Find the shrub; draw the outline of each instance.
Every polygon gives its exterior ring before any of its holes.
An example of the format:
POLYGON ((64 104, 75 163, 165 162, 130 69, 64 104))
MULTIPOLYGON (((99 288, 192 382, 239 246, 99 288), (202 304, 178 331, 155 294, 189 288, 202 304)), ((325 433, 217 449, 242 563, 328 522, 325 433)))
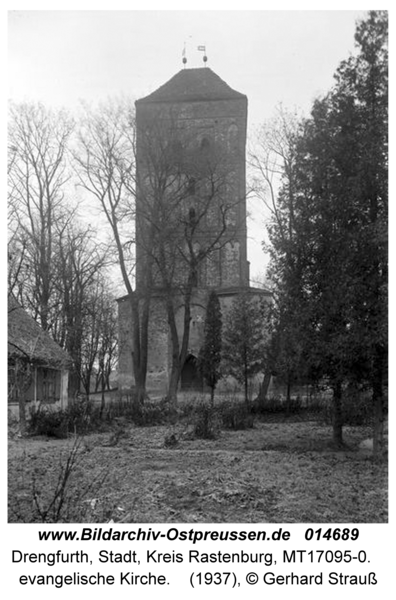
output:
POLYGON ((368 394, 359 394, 361 395, 346 396, 343 406, 343 419, 345 425, 353 425, 357 426, 366 425, 371 425, 373 418, 373 406, 371 396, 368 394))
POLYGON ((253 412, 258 413, 264 414, 268 413, 272 414, 281 413, 294 413, 299 411, 301 407, 301 401, 299 398, 290 400, 289 405, 282 396, 273 396, 263 400, 254 402, 252 408, 253 412))
POLYGON ((88 400, 76 401, 64 410, 56 409, 46 406, 33 407, 30 412, 30 417, 28 425, 28 432, 32 435, 45 435, 49 437, 67 438, 69 434, 84 434, 95 431, 103 431, 113 424, 114 420, 124 419, 132 422, 139 426, 147 426, 162 425, 175 419, 175 412, 166 401, 147 401, 141 405, 134 402, 132 396, 125 399, 121 399, 108 404, 103 410, 98 406, 88 400))
POLYGON ((173 407, 164 399, 160 401, 151 401, 147 400, 144 404, 134 411, 132 412, 131 417, 134 423, 139 426, 149 426, 162 425, 168 423, 175 416, 173 407))
POLYGON ((30 411, 30 418, 28 424, 28 432, 33 435, 45 435, 49 437, 66 438, 72 433, 84 434, 90 431, 97 431, 102 425, 100 415, 100 410, 88 401, 73 403, 64 410, 54 408, 41 405, 38 408, 32 407, 30 411))
POLYGON ((207 403, 204 402, 197 405, 193 415, 193 433, 195 437, 202 439, 216 439, 219 429, 218 424, 215 418, 216 411, 207 403))
MULTIPOLYGON (((370 394, 364 393, 358 394, 345 394, 342 405, 342 421, 344 425, 355 426, 368 426, 372 425, 373 419, 373 408, 372 401, 370 394)), ((333 404, 331 398, 325 403, 323 405, 320 415, 325 424, 332 424, 333 420, 333 404)))
POLYGON ((146 399, 144 403, 138 403, 132 395, 126 395, 106 405, 103 413, 103 417, 106 421, 111 422, 115 419, 124 419, 132 422, 138 426, 152 426, 165 424, 174 418, 175 412, 169 403, 164 399, 159 401, 153 401, 146 399))
POLYGON ((27 454, 23 454, 20 465, 24 490, 20 493, 15 489, 9 492, 9 521, 14 522, 37 523, 80 522, 88 522, 98 517, 98 510, 105 511, 108 506, 96 507, 98 496, 103 498, 102 487, 108 475, 108 471, 104 470, 92 478, 87 472, 82 479, 78 474, 85 451, 82 442, 81 437, 77 436, 74 440, 72 446, 67 450, 66 455, 59 456, 59 464, 54 464, 51 478, 46 477, 46 472, 31 468, 31 459, 27 454))
POLYGON ((246 404, 231 402, 233 401, 225 401, 218 406, 217 409, 221 416, 221 422, 224 429, 242 430, 252 428, 254 424, 254 416, 252 412, 246 408, 246 404))
POLYGON ((197 408, 201 405, 203 401, 203 396, 200 394, 198 394, 193 396, 189 396, 187 399, 183 398, 181 400, 178 407, 179 417, 183 419, 184 418, 188 419, 193 418, 196 412, 197 408))
POLYGON ((44 435, 49 437, 64 438, 68 438, 68 420, 65 411, 60 410, 37 408, 33 407, 30 412, 30 418, 28 424, 28 432, 34 435, 44 435))

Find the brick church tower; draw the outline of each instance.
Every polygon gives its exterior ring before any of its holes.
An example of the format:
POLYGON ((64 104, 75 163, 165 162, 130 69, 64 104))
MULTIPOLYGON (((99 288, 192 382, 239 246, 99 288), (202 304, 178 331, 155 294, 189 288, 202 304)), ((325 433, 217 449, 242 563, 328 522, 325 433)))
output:
MULTIPOLYGON (((238 293, 249 288, 249 265, 247 258, 245 155, 247 120, 247 97, 234 90, 208 67, 182 70, 150 95, 136 102, 137 195, 136 200, 136 287, 138 292, 151 294, 149 336, 147 388, 160 394, 166 390, 170 372, 171 350, 168 319, 164 305, 165 296, 172 291, 176 309, 176 325, 181 338, 185 314, 182 295, 187 288, 191 290, 191 308, 188 350, 181 373, 181 388, 201 387, 202 383, 196 370, 196 360, 202 343, 206 304, 210 290, 216 290, 224 312, 238 293)), ((131 324, 129 303, 126 297, 119 300, 120 336, 119 388, 132 387, 131 324)))

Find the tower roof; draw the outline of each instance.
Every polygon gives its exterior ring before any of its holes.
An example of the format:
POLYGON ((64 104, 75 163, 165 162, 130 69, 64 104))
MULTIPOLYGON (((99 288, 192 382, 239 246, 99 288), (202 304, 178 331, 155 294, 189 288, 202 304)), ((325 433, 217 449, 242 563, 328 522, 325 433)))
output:
POLYGON ((201 68, 183 69, 176 74, 171 79, 149 95, 137 101, 137 103, 183 102, 188 101, 216 100, 235 99, 246 99, 245 95, 232 89, 231 87, 209 68, 201 68))

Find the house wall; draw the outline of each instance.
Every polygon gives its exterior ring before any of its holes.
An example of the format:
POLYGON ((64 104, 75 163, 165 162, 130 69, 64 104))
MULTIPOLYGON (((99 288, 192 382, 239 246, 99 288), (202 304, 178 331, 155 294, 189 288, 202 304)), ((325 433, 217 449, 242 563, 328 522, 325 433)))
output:
MULTIPOLYGON (((68 404, 68 383, 69 373, 68 369, 56 369, 45 367, 33 366, 29 376, 30 382, 27 388, 23 392, 25 399, 27 414, 30 408, 34 406, 45 405, 57 408, 66 408, 68 404)), ((13 416, 19 417, 19 403, 15 395, 9 395, 8 409, 13 416)), ((9 369, 9 383, 13 375, 11 366, 9 369)))

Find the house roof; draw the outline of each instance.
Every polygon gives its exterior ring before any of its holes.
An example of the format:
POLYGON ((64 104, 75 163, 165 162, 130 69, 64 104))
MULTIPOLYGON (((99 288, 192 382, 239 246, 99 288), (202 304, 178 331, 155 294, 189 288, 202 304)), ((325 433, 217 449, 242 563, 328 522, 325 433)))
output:
POLYGON ((57 368, 66 368, 71 366, 71 358, 51 337, 48 332, 44 331, 36 321, 24 310, 13 296, 9 294, 8 299, 8 359, 20 358, 27 359, 41 366, 57 368))
POLYGON ((246 99, 245 95, 232 89, 231 87, 209 68, 182 69, 168 81, 152 93, 144 98, 137 100, 136 104, 145 103, 170 102, 180 102, 210 100, 239 99, 246 99))

